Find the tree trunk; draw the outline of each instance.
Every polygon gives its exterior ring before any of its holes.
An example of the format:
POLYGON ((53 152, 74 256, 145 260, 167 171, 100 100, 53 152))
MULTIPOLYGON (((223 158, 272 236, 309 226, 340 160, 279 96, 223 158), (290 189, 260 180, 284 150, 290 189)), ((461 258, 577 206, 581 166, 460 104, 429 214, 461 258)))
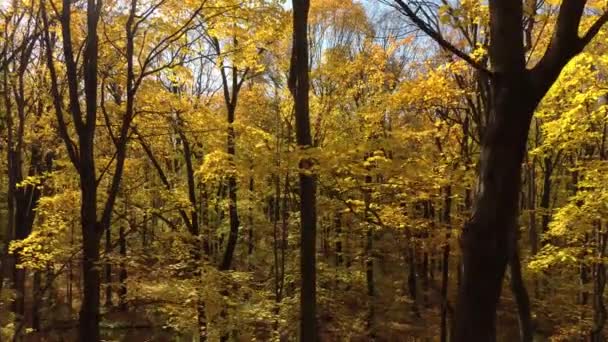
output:
POLYGON ((119 231, 119 246, 121 261, 120 260, 119 278, 119 282, 120 286, 118 290, 119 304, 119 310, 123 311, 127 311, 127 303, 126 299, 127 293, 127 283, 126 285, 127 277, 126 261, 127 253, 127 245, 126 238, 125 229, 124 225, 121 225, 119 231))
POLYGON ((536 157, 532 158, 532 159, 529 171, 528 192, 528 208, 530 217, 529 218, 529 239, 532 256, 533 255, 537 254, 539 249, 539 235, 537 230, 536 209, 536 170, 535 172, 536 157))
POLYGON ((552 161, 550 157, 544 157, 544 168, 545 168, 543 176, 543 189, 540 206, 542 210, 541 226, 543 234, 548 230, 549 218, 550 218, 549 211, 551 195, 551 191, 552 183, 551 178, 553 169, 553 165, 552 161))
MULTIPOLYGON (((300 341, 314 342, 318 340, 316 316, 316 177, 312 174, 313 161, 309 159, 301 159, 299 176, 300 184, 300 206, 301 226, 300 233, 301 237, 300 252, 301 291, 300 302, 301 319, 300 324, 300 341)), ((297 144, 300 149, 305 149, 312 146, 312 140, 310 128, 309 109, 308 43, 308 12, 310 5, 309 0, 293 0, 293 41, 289 80, 289 87, 294 99, 296 130, 297 144)))
MULTIPOLYGON (((368 312, 367 319, 369 338, 371 341, 375 341, 375 328, 374 324, 375 316, 375 296, 376 292, 375 288, 374 271, 374 266, 373 243, 374 237, 372 224, 368 221, 370 220, 371 191, 368 187, 364 191, 365 213, 365 219, 364 223, 366 227, 365 263, 366 273, 366 278, 368 302, 368 312)), ((366 175, 365 180, 365 184, 370 184, 372 179, 371 175, 366 175)))
POLYGON ((109 308, 113 305, 112 300, 112 275, 111 264, 110 260, 109 260, 112 248, 111 241, 111 228, 106 230, 105 239, 105 256, 106 260, 105 267, 105 281, 106 285, 105 294, 106 295, 105 302, 105 306, 109 308))
POLYGON ((41 271, 35 271, 34 273, 32 291, 33 294, 32 299, 32 327, 35 331, 39 331, 41 326, 40 311, 42 305, 42 301, 41 276, 41 271))
POLYGON ((253 215, 253 199, 254 183, 254 179, 252 174, 249 181, 249 188, 250 194, 249 198, 248 217, 248 255, 250 258, 253 253, 254 245, 254 233, 253 222, 254 224, 253 215))
POLYGON ((521 271, 520 257, 516 245, 510 260, 509 265, 511 273, 511 279, 510 283, 512 292, 516 300, 518 311, 518 315, 520 335, 521 342, 532 342, 534 332, 532 323, 530 303, 529 297, 525 286, 521 271))
POLYGON ((407 240, 410 245, 407 249, 405 257, 407 261, 408 274, 407 281, 409 295, 412 302, 412 311, 415 317, 421 317, 420 312, 418 308, 417 301, 417 289, 416 268, 415 251, 413 245, 413 241, 410 239, 407 240))
POLYGON ((526 93, 525 85, 519 84, 517 79, 525 75, 507 77, 503 75, 504 79, 496 79, 493 85, 493 101, 492 116, 481 147, 480 172, 478 183, 478 193, 475 201, 473 216, 465 226, 461 239, 461 245, 463 257, 463 269, 458 301, 456 309, 455 332, 456 341, 496 341, 496 310, 501 292, 504 273, 515 243, 518 209, 518 198, 521 185, 520 175, 530 121, 535 104, 526 93))
POLYGON ((335 267, 339 267, 343 264, 342 231, 342 213, 336 212, 334 215, 335 237, 335 251, 336 255, 335 260, 335 267))
POLYGON ((446 186, 444 190, 444 199, 442 223, 446 225, 446 241, 443 248, 442 265, 442 272, 441 295, 442 304, 441 309, 441 323, 440 342, 446 342, 448 338, 448 325, 447 321, 448 317, 448 295, 449 273, 449 264, 450 246, 449 242, 451 235, 450 231, 451 229, 451 212, 452 194, 451 186, 446 186))
MULTIPOLYGON (((591 334, 591 342, 605 342, 604 331, 605 322, 608 316, 604 301, 604 293, 606 285, 606 271, 605 264, 601 262, 594 263, 595 272, 593 300, 593 311, 594 315, 593 320, 593 328, 591 334)), ((606 254, 606 249, 608 241, 608 233, 602 232, 602 225, 600 221, 596 223, 597 230, 596 237, 597 235, 598 258, 604 258, 606 254)))
MULTIPOLYGON (((83 216, 83 257, 82 261, 83 283, 83 293, 79 321, 79 341, 100 341, 99 323, 100 319, 100 273, 98 264, 100 251, 97 225, 94 221, 90 224, 87 216, 83 216)), ((83 202, 84 207, 87 203, 83 202)))

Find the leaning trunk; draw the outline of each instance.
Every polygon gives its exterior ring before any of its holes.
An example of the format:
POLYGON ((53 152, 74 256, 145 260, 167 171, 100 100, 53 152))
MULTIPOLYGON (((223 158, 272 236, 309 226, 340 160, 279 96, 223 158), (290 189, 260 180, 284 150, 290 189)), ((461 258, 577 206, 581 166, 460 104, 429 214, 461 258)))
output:
POLYGON ((482 144, 477 194, 472 217, 465 226, 461 239, 461 244, 463 259, 463 268, 458 301, 456 309, 455 332, 456 341, 496 341, 496 311, 501 292, 504 273, 511 254, 515 245, 516 229, 518 214, 518 199, 521 186, 520 174, 530 122, 535 104, 526 91, 525 82, 518 82, 518 76, 511 75, 494 80, 492 117, 482 144))

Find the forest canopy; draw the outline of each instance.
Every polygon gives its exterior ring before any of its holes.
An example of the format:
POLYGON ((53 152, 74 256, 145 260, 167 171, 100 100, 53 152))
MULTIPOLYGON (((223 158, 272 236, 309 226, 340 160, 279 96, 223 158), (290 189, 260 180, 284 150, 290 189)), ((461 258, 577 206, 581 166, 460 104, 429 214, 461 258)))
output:
POLYGON ((608 1, 599 0, 108 0, 0 0, 0 155, 0 290, 0 341, 518 341, 605 341, 608 313, 605 302, 608 231, 608 67, 608 1))

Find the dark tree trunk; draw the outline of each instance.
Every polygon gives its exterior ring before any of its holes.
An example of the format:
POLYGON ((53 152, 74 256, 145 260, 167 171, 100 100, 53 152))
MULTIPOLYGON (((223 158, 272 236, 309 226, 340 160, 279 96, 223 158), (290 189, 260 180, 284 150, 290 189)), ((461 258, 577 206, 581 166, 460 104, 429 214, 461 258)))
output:
POLYGON ((281 206, 281 233, 280 256, 280 293, 281 299, 284 295, 285 291, 285 276, 286 256, 288 245, 288 231, 289 227, 288 223, 289 217, 289 197, 290 189, 289 172, 285 176, 283 195, 281 206))
POLYGON ((444 190, 444 198, 442 222, 446 227, 446 241, 443 248, 442 263, 441 301, 442 299, 441 314, 441 321, 440 342, 446 342, 448 338, 448 296, 449 274, 449 266, 450 246, 449 242, 451 235, 450 231, 451 229, 451 217, 452 195, 452 191, 451 186, 446 186, 444 190))
POLYGON ((254 230, 253 223, 254 225, 253 214, 253 207, 252 209, 253 201, 254 181, 253 174, 250 177, 249 185, 250 197, 249 199, 250 201, 248 209, 248 256, 251 256, 253 254, 254 244, 254 230))
MULTIPOLYGON (((365 264, 366 272, 366 279, 368 302, 367 326, 368 330, 369 338, 371 341, 375 341, 375 328, 374 324, 375 316, 375 297, 376 293, 374 275, 374 268, 373 241, 374 239, 373 228, 370 222, 371 189, 365 187, 364 191, 365 213, 365 219, 364 223, 366 226, 365 264)), ((366 186, 372 183, 372 178, 370 175, 366 175, 365 180, 366 186)))
POLYGON ((417 289, 416 268, 415 251, 413 246, 413 242, 410 238, 407 242, 411 245, 407 249, 405 255, 407 267, 407 286, 410 298, 412 302, 412 311, 415 317, 421 317, 420 312, 418 308, 417 297, 417 289))
POLYGON ((496 341, 496 309, 500 297, 505 270, 515 243, 518 212, 518 200, 521 184, 520 175, 532 114, 536 104, 526 70, 523 48, 523 36, 520 32, 523 9, 520 1, 492 0, 490 4, 491 33, 493 42, 501 42, 490 46, 490 55, 495 70, 491 82, 491 101, 490 116, 481 145, 477 191, 471 219, 465 224, 461 239, 463 269, 457 304, 454 329, 456 341, 496 341))
MULTIPOLYGON (((231 159, 232 166, 234 166, 236 154, 236 137, 234 127, 234 123, 239 93, 248 72, 248 68, 243 72, 239 80, 239 69, 234 65, 230 68, 232 77, 229 83, 226 71, 226 67, 222 62, 220 65, 220 71, 222 82, 223 94, 227 112, 227 121, 228 125, 226 143, 226 149, 227 153, 231 159)), ((229 224, 230 228, 226 248, 219 269, 223 271, 230 269, 232 265, 234 253, 238 239, 238 235, 240 223, 239 219, 237 201, 237 181, 235 173, 232 169, 228 176, 227 185, 229 204, 229 224)), ((218 54, 221 53, 219 40, 215 39, 213 41, 218 54)), ((234 38, 233 44, 238 46, 238 40, 234 38)))
POLYGON ((32 327, 35 331, 39 331, 41 327, 41 323, 40 310, 42 306, 42 301, 43 295, 42 297, 41 278, 41 271, 35 271, 33 279, 32 294, 33 292, 32 301, 32 327))
POLYGON ((521 165, 523 158, 529 125, 534 105, 532 99, 526 100, 529 91, 517 81, 526 75, 505 75, 503 80, 496 79, 493 85, 493 100, 492 119, 489 124, 482 144, 478 190, 472 218, 465 226, 461 239, 463 258, 463 270, 455 323, 456 341, 496 341, 496 308, 500 296, 505 269, 515 242, 515 229, 517 223, 521 165))
POLYGON ((534 157, 531 162, 531 163, 528 175, 529 179, 528 184, 528 208, 530 217, 529 218, 529 239, 531 251, 533 255, 537 254, 539 249, 539 235, 537 230, 536 201, 536 172, 535 170, 536 158, 534 157))
POLYGON ((334 214, 335 237, 335 251, 336 255, 335 262, 336 267, 340 267, 343 263, 343 259, 342 236, 342 215, 339 211, 334 214))
POLYGON ((281 302, 281 292, 280 283, 281 276, 279 262, 280 264, 279 253, 280 245, 279 234, 279 230, 280 200, 280 179, 278 175, 273 175, 272 178, 274 182, 274 187, 275 192, 273 200, 271 202, 269 211, 271 211, 270 215, 272 219, 273 225, 273 246, 275 285, 275 298, 277 302, 281 302))
POLYGON ((550 217, 549 210, 550 204, 552 183, 551 178, 553 170, 553 165, 552 161, 550 157, 545 157, 544 160, 543 188, 540 205, 542 212, 541 225, 543 233, 547 231, 550 217))
POLYGON ((105 277, 106 289, 105 297, 106 295, 105 302, 105 306, 109 308, 113 305, 112 300, 112 270, 111 263, 109 259, 112 251, 111 236, 111 228, 106 230, 105 239, 105 256, 106 260, 105 267, 105 277))
POLYGON ((101 230, 99 226, 95 221, 96 217, 96 203, 94 191, 92 197, 89 189, 84 188, 81 213, 81 218, 83 242, 82 273, 83 271, 83 292, 79 323, 79 334, 81 341, 100 341, 99 323, 100 317, 100 275, 99 264, 100 249, 99 245, 101 234, 101 230))
MULTIPOLYGON (((593 328, 591 332, 591 342, 605 342, 604 329, 605 323, 608 317, 608 313, 604 301, 604 295, 606 284, 606 269, 605 264, 601 262, 594 263, 594 272, 593 307, 593 328)), ((602 224, 599 220, 596 224, 597 248, 598 246, 597 254, 600 258, 604 258, 606 254, 606 250, 608 241, 608 233, 602 231, 602 224)))
POLYGON ((518 198, 521 187, 521 168, 531 119, 537 104, 560 74, 561 70, 570 59, 581 51, 608 18, 604 15, 582 39, 578 37, 579 25, 585 6, 585 1, 564 0, 561 5, 555 30, 550 44, 540 62, 531 70, 526 70, 521 26, 523 11, 522 1, 491 0, 489 4, 491 33, 490 57, 492 65, 490 119, 482 141, 477 195, 472 218, 465 226, 461 239, 463 259, 463 273, 456 310, 455 341, 496 341, 496 310, 499 299, 506 266, 516 247, 516 235, 518 212, 518 198))
POLYGON ((119 231, 119 248, 121 260, 120 262, 119 277, 119 282, 120 286, 118 290, 119 306, 119 310, 123 311, 127 311, 127 302, 126 298, 127 294, 127 283, 126 285, 127 277, 126 261, 127 253, 127 244, 126 240, 125 227, 121 224, 119 231))
MULTIPOLYGON (((28 108, 29 99, 25 90, 25 84, 24 75, 30 63, 30 59, 33 46, 25 45, 24 49, 16 53, 15 62, 10 70, 8 62, 4 66, 3 90, 6 120, 7 140, 7 171, 8 177, 7 202, 8 215, 7 248, 11 240, 22 240, 28 237, 32 230, 38 202, 41 195, 40 187, 32 184, 21 186, 17 185, 24 180, 23 170, 25 166, 24 156, 26 151, 25 132, 26 117, 32 108, 28 108)), ((15 334, 19 336, 25 314, 25 294, 26 270, 20 266, 21 260, 21 250, 15 250, 12 264, 13 288, 15 292, 15 296, 12 306, 19 329, 15 334)), ((40 176, 45 169, 42 160, 42 153, 37 143, 32 141, 28 176, 40 176)), ((0 256, 3 260, 3 268, 8 258, 4 254, 0 256)), ((43 108, 39 106, 36 116, 40 117, 43 108)), ((47 169, 50 171, 50 161, 47 169)), ((5 274, 0 274, 3 279, 5 274)))
POLYGON ((523 342, 533 342, 533 333, 534 333, 531 314, 530 302, 521 271, 521 267, 520 256, 515 245, 515 250, 512 255, 509 263, 509 267, 511 272, 511 279, 510 284, 512 293, 513 293, 517 304, 520 336, 520 340, 523 342))
MULTIPOLYGON (((234 253, 238 239, 239 221, 237 205, 237 189, 236 176, 232 175, 228 178, 229 220, 230 229, 226 249, 222 262, 220 266, 220 270, 227 270, 231 268, 234 253)), ((228 153, 233 159, 235 154, 234 141, 235 138, 234 133, 234 129, 231 125, 228 130, 228 153)))
POLYGON ((492 0, 488 1, 490 18, 490 34, 489 59, 492 70, 475 60, 443 38, 441 34, 419 17, 416 10, 404 0, 393 0, 405 16, 446 50, 467 62, 489 81, 490 94, 488 123, 484 131, 481 145, 477 191, 472 216, 465 226, 460 240, 462 252, 462 277, 459 289, 454 326, 455 342, 496 341, 496 311, 506 267, 515 247, 518 212, 518 199, 521 188, 521 169, 531 118, 538 103, 553 84, 566 64, 575 56, 593 39, 608 20, 608 14, 602 14, 583 35, 579 36, 581 18, 585 12, 586 1, 576 0, 565 0, 561 2, 551 40, 542 57, 532 69, 526 70, 526 53, 523 28, 524 11, 522 0, 492 0))
POLYGON ((99 268, 100 242, 104 228, 109 227, 114 202, 120 182, 125 155, 126 133, 123 128, 128 126, 129 120, 123 122, 122 148, 117 150, 116 166, 109 195, 100 222, 97 221, 97 185, 94 152, 94 146, 97 111, 97 75, 98 45, 97 26, 101 12, 102 0, 88 0, 86 12, 87 36, 82 56, 85 112, 82 111, 79 81, 79 69, 74 58, 71 27, 71 1, 64 0, 60 18, 69 100, 69 110, 78 138, 77 145, 70 136, 64 116, 62 96, 59 90, 58 80, 53 59, 53 45, 45 5, 41 11, 44 28, 44 42, 46 49, 46 57, 51 83, 51 91, 60 134, 71 161, 79 174, 81 197, 81 222, 83 255, 82 253, 83 293, 80 313, 79 340, 95 342, 100 340, 99 324, 100 290, 100 272, 99 268))
MULTIPOLYGON (((316 316, 316 177, 312 174, 313 160, 303 158, 300 162, 300 201, 301 229, 300 261, 301 283, 300 308, 301 313, 300 328, 300 341, 314 342, 318 340, 316 316)), ((293 40, 291 62, 289 78, 289 87, 294 99, 297 144, 300 149, 305 149, 312 146, 309 113, 309 86, 308 63, 308 13, 310 5, 309 0, 293 0, 293 40)))

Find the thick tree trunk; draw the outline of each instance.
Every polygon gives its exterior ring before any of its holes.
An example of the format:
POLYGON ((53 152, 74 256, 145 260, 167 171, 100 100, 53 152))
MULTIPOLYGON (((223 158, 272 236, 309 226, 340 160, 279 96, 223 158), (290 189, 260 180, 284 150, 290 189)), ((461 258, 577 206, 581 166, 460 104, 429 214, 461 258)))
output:
POLYGON ((100 316, 99 312, 100 292, 100 273, 97 264, 99 260, 99 248, 98 241, 92 240, 85 242, 83 260, 83 295, 80 313, 80 341, 99 341, 99 322, 100 316))
POLYGON ((518 198, 521 185, 520 174, 531 117, 536 104, 528 95, 531 90, 517 80, 527 75, 496 76, 494 87, 492 117, 486 132, 481 149, 480 172, 473 216, 465 226, 461 239, 463 259, 463 271, 456 310, 455 331, 456 341, 496 341, 496 310, 502 287, 502 282, 506 267, 516 242, 516 232, 518 213, 518 198))
POLYGON ((81 202, 81 222, 83 251, 82 260, 83 284, 83 294, 79 320, 79 340, 84 341, 100 341, 99 325, 100 315, 100 267, 99 263, 100 251, 100 242, 102 235, 102 227, 97 221, 97 186, 95 176, 95 169, 93 153, 93 138, 82 133, 80 140, 81 149, 80 154, 81 166, 80 170, 81 202))
POLYGON ((83 257, 82 261, 83 283, 83 293, 79 321, 79 331, 80 341, 100 341, 99 323, 100 319, 100 273, 98 264, 100 251, 99 244, 99 240, 97 230, 97 226, 94 221, 90 223, 85 219, 83 219, 83 257))

